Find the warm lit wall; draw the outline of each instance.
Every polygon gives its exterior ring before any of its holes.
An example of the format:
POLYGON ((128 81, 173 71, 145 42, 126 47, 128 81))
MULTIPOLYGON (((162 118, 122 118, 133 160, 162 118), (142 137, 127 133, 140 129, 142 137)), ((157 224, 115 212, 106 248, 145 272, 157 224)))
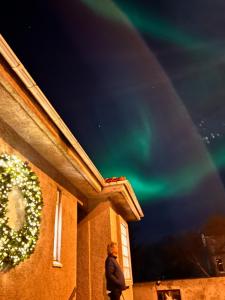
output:
POLYGON ((225 277, 215 277, 213 278, 192 279, 180 280, 175 280, 165 281, 161 282, 159 286, 158 286, 153 282, 146 283, 134 284, 133 288, 134 292, 134 300, 158 300, 157 295, 157 290, 179 289, 181 293, 181 299, 184 300, 225 300, 225 277))
POLYGON ((65 179, 61 178, 60 174, 32 149, 30 145, 24 143, 22 139, 14 133, 13 129, 10 128, 0 120, 0 153, 14 154, 23 160, 28 162, 32 169, 39 177, 44 203, 39 239, 34 252, 31 257, 5 273, 0 273, 0 299, 15 300, 68 300, 76 284, 76 238, 77 216, 77 199, 61 185, 66 185, 65 179), (61 256, 62 268, 57 268, 53 267, 53 247, 54 225, 56 197, 57 188, 60 188, 62 192, 62 208, 63 212, 62 221, 62 247, 61 256))
POLYGON ((77 300, 104 300, 108 299, 106 296, 105 280, 104 271, 104 265, 106 257, 106 248, 111 239, 110 232, 109 202, 105 202, 100 204, 83 220, 78 224, 78 248, 77 252, 78 254, 77 277, 77 300))
MULTIPOLYGON (((105 260, 107 255, 106 250, 107 244, 111 241, 117 242, 120 248, 121 244, 120 237, 120 229, 119 224, 122 219, 118 214, 111 206, 110 202, 103 202, 98 205, 87 217, 78 224, 78 250, 77 283, 77 300, 104 300, 109 299, 106 295, 105 268, 105 260)), ((123 294, 125 300, 133 300, 132 287, 123 294)), ((121 257, 121 249, 120 251, 118 260, 121 265, 122 260, 121 257)), ((131 281, 126 283, 131 285, 131 281)))
MULTIPOLYGON (((119 247, 119 255, 118 259, 121 266, 123 265, 122 256, 122 251, 121 234, 120 225, 122 222, 126 224, 128 224, 126 222, 114 209, 110 208, 110 218, 111 230, 111 234, 112 240, 117 242, 119 247)), ((133 290, 132 285, 133 287, 132 274, 132 267, 131 269, 131 279, 127 280, 126 281, 126 285, 130 288, 124 291, 123 292, 123 299, 126 300, 133 300, 133 290)), ((131 259, 130 261, 130 266, 131 264, 131 259)), ((128 241, 129 244, 129 239, 128 241)), ((129 234, 128 237, 129 238, 129 234)))

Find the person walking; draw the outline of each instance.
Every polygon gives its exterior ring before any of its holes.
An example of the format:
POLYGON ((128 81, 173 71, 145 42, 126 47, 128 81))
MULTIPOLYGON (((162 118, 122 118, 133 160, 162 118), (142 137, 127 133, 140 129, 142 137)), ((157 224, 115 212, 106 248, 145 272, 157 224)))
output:
POLYGON ((117 263, 118 249, 117 243, 113 242, 111 242, 107 247, 107 253, 108 255, 105 262, 105 266, 106 286, 108 291, 110 291, 111 292, 107 295, 109 296, 111 300, 119 300, 123 290, 125 290, 130 287, 125 285, 125 280, 123 272, 118 262, 117 263))

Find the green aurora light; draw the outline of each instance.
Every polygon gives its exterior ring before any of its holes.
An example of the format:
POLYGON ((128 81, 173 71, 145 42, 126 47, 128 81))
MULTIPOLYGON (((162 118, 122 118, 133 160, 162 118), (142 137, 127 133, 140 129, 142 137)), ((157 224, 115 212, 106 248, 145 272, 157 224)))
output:
MULTIPOLYGON (((104 1, 100 0, 96 1, 88 0, 82 0, 83 3, 98 15, 110 21, 120 23, 126 26, 131 27, 132 25, 140 31, 140 32, 162 40, 169 41, 186 48, 194 48, 203 46, 203 42, 198 39, 197 37, 193 37, 185 32, 177 28, 170 23, 160 18, 152 12, 144 10, 142 6, 135 3, 132 4, 131 1, 104 1)), ((132 30, 134 29, 132 26, 132 30)))
MULTIPOLYGON (((143 174, 137 165, 128 160, 118 149, 118 152, 121 156, 105 158, 106 163, 99 166, 102 173, 106 177, 119 176, 123 175, 127 177, 141 201, 150 201, 159 198, 178 197, 187 194, 194 189, 208 176, 216 172, 215 166, 211 161, 210 157, 206 157, 202 160, 196 161, 191 164, 185 165, 176 170, 171 174, 163 174, 157 177, 147 176, 143 174)), ((213 153, 217 168, 225 167, 225 146, 222 146, 217 152, 213 153)), ((130 151, 129 145, 127 143, 127 153, 131 152, 130 151)), ((145 164, 149 164, 148 160, 145 164)))
MULTIPOLYGON (((206 177, 213 173, 216 174, 216 167, 220 168, 225 166, 225 146, 223 145, 212 154, 215 162, 215 166, 202 141, 200 135, 197 142, 201 144, 203 156, 198 159, 195 158, 191 161, 184 163, 171 172, 155 175, 147 175, 143 173, 143 165, 151 166, 153 159, 151 151, 154 130, 143 108, 136 111, 140 113, 139 124, 139 128, 131 128, 129 132, 122 137, 114 133, 112 139, 117 147, 107 153, 107 156, 101 155, 95 160, 104 177, 121 176, 126 176, 131 183, 139 199, 144 202, 160 198, 174 197, 187 194, 200 184, 206 177)), ((185 32, 178 29, 171 24, 151 13, 145 11, 140 7, 130 4, 130 1, 117 1, 117 3, 122 10, 120 10, 116 4, 111 1, 102 1, 82 0, 82 2, 98 15, 112 22, 118 22, 130 28, 132 23, 141 33, 155 37, 162 40, 171 42, 187 49, 201 49, 208 56, 212 50, 211 45, 196 37, 191 36, 185 32), (127 15, 121 11, 126 11, 127 15)), ((210 66, 216 62, 208 59, 210 66)), ((194 126, 192 125, 190 119, 190 126, 194 126)))

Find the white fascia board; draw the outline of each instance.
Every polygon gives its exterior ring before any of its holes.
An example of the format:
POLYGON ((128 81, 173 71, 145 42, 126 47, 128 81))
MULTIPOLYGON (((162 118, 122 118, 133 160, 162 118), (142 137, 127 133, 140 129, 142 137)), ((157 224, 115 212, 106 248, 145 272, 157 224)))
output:
POLYGON ((85 176, 88 176, 90 172, 93 178, 94 176, 95 181, 99 183, 101 189, 104 183, 104 179, 98 170, 88 156, 66 125, 55 110, 28 72, 7 43, 4 39, 2 35, 0 35, 0 52, 5 59, 19 78, 34 97, 35 99, 42 108, 53 122, 55 126, 56 126, 71 145, 76 153, 80 157, 82 164, 86 166, 85 176))

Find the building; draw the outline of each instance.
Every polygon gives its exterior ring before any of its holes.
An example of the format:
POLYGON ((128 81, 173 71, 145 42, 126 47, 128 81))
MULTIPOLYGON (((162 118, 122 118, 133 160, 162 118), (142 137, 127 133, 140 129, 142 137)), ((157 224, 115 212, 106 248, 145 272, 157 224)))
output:
POLYGON ((155 282, 135 283, 133 287, 135 300, 198 300, 202 299, 207 300, 224 300, 225 284, 224 277, 211 277, 209 278, 183 279, 175 280, 167 280, 159 282, 155 282))
POLYGON ((131 185, 125 178, 111 179, 105 180, 31 77, 4 39, 0 35, 0 164, 0 171, 13 176, 1 177, 0 186, 1 195, 6 196, 6 208, 0 219, 2 228, 6 231, 4 240, 0 242, 0 249, 1 261, 6 254, 9 264, 9 268, 2 268, 0 275, 0 299, 7 299, 30 300, 34 299, 43 300, 59 299, 96 300, 107 299, 104 278, 104 263, 106 255, 106 244, 112 240, 118 242, 119 248, 119 262, 123 268, 126 278, 126 282, 130 287, 124 294, 124 299, 129 300, 133 299, 131 262, 130 257, 129 238, 127 222, 139 220, 144 216, 131 185), (27 172, 32 171, 30 181, 23 186, 27 196, 20 189, 20 185, 15 185, 20 170, 27 172), (39 192, 39 187, 42 194, 43 203, 39 233, 37 228, 41 203, 41 198, 35 198, 35 188, 39 192), (20 236, 20 231, 29 232, 30 244, 26 247, 26 236, 20 236), (32 254, 26 257, 27 248, 34 249, 32 254), (4 254, 3 247, 4 242, 9 248, 4 254), (9 167, 12 160, 16 161, 17 165, 9 167), (5 154, 9 163, 4 165, 5 154), (16 266, 12 268, 11 263, 15 262, 16 266), (7 239, 10 233, 12 238, 7 239), (18 253, 21 253, 21 261, 18 253), (18 164, 18 170, 15 169, 18 164))
POLYGON ((225 264, 224 266, 225 259, 225 235, 203 235, 202 233, 202 236, 203 244, 206 250, 207 266, 208 264, 209 273, 213 276, 224 276, 225 274, 225 264))

